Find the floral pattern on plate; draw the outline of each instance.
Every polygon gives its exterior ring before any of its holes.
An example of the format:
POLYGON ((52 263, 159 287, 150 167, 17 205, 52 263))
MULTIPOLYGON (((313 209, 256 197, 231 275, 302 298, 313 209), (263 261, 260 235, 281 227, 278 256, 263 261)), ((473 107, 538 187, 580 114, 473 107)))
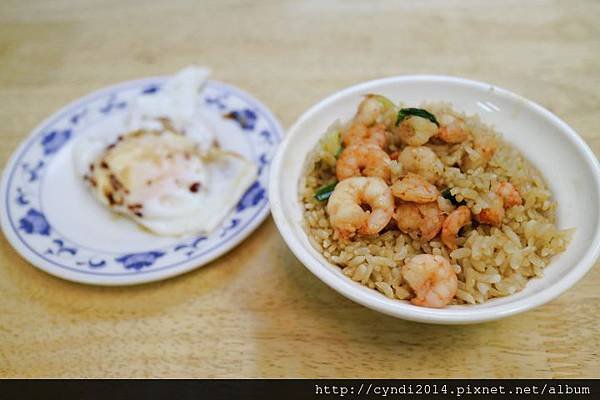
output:
POLYGON ((229 85, 211 80, 199 95, 203 98, 205 111, 218 116, 239 131, 259 168, 258 178, 247 191, 219 228, 207 235, 194 235, 176 239, 167 244, 138 251, 115 252, 111 249, 79 244, 82 232, 64 232, 54 228, 52 215, 46 215, 42 188, 46 172, 58 154, 66 148, 68 143, 88 127, 116 114, 126 112, 127 104, 140 94, 151 95, 159 91, 166 78, 160 77, 119 84, 92 94, 69 105, 41 124, 18 150, 4 172, 2 187, 2 229, 14 248, 34 265, 52 274, 68 279, 85 283, 115 285, 139 283, 162 279, 185 272, 210 262, 239 243, 255 229, 268 214, 267 188, 270 162, 282 137, 282 129, 268 109, 247 94, 229 85))

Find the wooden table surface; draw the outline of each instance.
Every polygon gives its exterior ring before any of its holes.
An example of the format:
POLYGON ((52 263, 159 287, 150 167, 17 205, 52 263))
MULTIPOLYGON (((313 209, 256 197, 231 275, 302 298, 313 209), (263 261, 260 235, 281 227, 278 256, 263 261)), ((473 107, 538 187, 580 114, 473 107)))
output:
MULTIPOLYGON (((124 80, 173 72, 193 62, 213 67, 215 77, 247 90, 269 105, 286 127, 309 106, 332 92, 361 81, 398 74, 431 73, 455 75, 486 81, 513 90, 546 106, 569 123, 600 155, 600 1, 426 1, 422 2, 366 1, 247 2, 145 1, 1 1, 0 6, 0 161, 3 166, 12 152, 38 122, 68 102, 98 88, 124 80)), ((565 377, 598 377, 600 369, 600 269, 598 265, 579 283, 555 301, 525 314, 486 324, 454 327, 422 325, 385 316, 353 303, 327 287, 299 263, 285 245, 270 217, 249 239, 227 255, 205 267, 168 281, 125 288, 93 287, 64 281, 41 272, 21 259, 2 236, 0 243, 0 377, 565 377)))

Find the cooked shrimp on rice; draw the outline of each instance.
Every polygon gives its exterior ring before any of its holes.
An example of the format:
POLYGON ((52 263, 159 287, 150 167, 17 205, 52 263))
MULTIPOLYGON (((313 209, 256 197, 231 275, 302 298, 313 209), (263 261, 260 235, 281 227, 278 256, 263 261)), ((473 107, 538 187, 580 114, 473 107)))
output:
POLYGON ((356 113, 350 121, 334 123, 308 158, 300 190, 304 213, 304 227, 313 246, 349 278, 392 299, 410 301, 414 306, 433 307, 482 303, 493 298, 510 295, 524 288, 529 279, 541 276, 552 257, 566 250, 573 230, 559 230, 556 225, 556 204, 542 176, 520 153, 477 117, 457 112, 448 103, 430 103, 414 108, 400 106, 381 95, 369 94, 358 105, 356 113))

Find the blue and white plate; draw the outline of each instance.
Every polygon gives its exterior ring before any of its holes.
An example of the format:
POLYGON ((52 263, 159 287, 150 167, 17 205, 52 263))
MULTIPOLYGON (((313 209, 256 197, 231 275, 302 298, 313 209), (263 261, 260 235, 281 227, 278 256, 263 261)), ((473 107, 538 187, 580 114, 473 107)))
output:
POLYGON ((135 96, 159 91, 168 77, 158 77, 122 83, 93 93, 67 106, 42 123, 18 149, 7 164, 2 178, 0 215, 3 232, 14 248, 33 265, 51 274, 73 281, 102 285, 127 285, 159 280, 186 272, 212 261, 237 245, 256 229, 269 213, 267 194, 270 162, 283 135, 281 126, 266 106, 246 93, 229 85, 210 80, 200 95, 223 148, 236 151, 255 161, 259 167, 258 178, 220 226, 210 234, 173 238, 156 236, 142 229, 127 218, 115 215, 95 200, 76 175, 72 166, 72 142, 75 137, 86 134, 90 127, 126 112, 128 105, 135 96))

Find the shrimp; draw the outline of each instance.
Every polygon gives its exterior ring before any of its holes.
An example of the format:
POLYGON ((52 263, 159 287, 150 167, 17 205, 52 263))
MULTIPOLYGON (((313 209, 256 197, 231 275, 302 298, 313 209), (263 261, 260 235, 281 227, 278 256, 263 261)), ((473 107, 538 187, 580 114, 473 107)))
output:
POLYGON ((469 208, 465 206, 460 206, 449 214, 444 221, 442 225, 441 238, 442 242, 451 250, 454 250, 458 247, 457 242, 457 236, 461 228, 471 222, 471 212, 469 208))
POLYGON ((422 241, 428 241, 432 239, 438 234, 442 227, 444 217, 436 202, 422 204, 410 203, 403 203, 398 206, 394 215, 398 228, 403 232, 410 235, 414 239, 419 239, 422 241))
POLYGON ((356 124, 357 123, 361 125, 368 126, 375 124, 377 122, 377 118, 381 115, 384 110, 384 105, 379 101, 372 95, 367 95, 361 102, 358 107, 354 120, 356 124))
POLYGON ((384 124, 377 124, 371 127, 361 124, 354 123, 342 134, 342 141, 345 147, 353 144, 364 143, 372 143, 384 149, 387 145, 389 140, 388 136, 389 136, 384 124))
POLYGON ((474 137, 473 148, 476 152, 475 154, 471 154, 465 153, 462 158, 461 163, 462 170, 472 170, 478 167, 483 167, 489 162, 496 152, 498 145, 497 138, 493 135, 479 135, 474 137))
POLYGON ((370 126, 378 123, 382 123, 386 126, 390 126, 395 120, 396 114, 396 107, 389 99, 381 95, 373 94, 367 94, 359 105, 354 119, 354 123, 359 125, 370 126))
POLYGON ((336 175, 339 181, 355 176, 375 176, 389 182, 391 173, 389 165, 391 161, 387 153, 377 146, 372 144, 354 144, 344 149, 336 163, 336 175))
POLYGON ((501 182, 496 189, 496 193, 503 199, 504 208, 509 208, 518 205, 522 205, 522 199, 519 193, 515 187, 511 183, 507 182, 501 182))
POLYGON ((505 215, 504 204, 502 198, 495 193, 491 192, 487 194, 487 199, 488 207, 483 209, 480 213, 475 215, 475 217, 478 222, 494 226, 500 226, 505 215))
POLYGON ((376 234, 386 227, 392 217, 394 206, 394 199, 388 186, 381 178, 373 177, 351 177, 338 183, 330 197, 326 208, 332 227, 339 233, 342 238, 347 239, 355 235, 372 235, 376 234), (363 205, 369 206, 370 210, 363 210, 363 205))
POLYGON ((438 132, 436 137, 447 143, 455 144, 456 143, 461 143, 469 138, 469 133, 466 128, 464 120, 449 114, 444 114, 439 119, 441 124, 438 132))
POLYGON ((488 193, 486 200, 489 206, 483 209, 476 217, 478 222, 488 224, 493 226, 497 226, 501 225, 505 214, 505 209, 522 204, 522 199, 519 193, 511 183, 507 182, 501 182, 494 192, 488 193))
POLYGON ((414 291, 416 296, 410 300, 415 305, 436 308, 440 308, 445 306, 455 297, 458 287, 458 281, 456 273, 448 260, 442 256, 426 254, 422 254, 412 257, 402 268, 402 275, 409 285, 414 291))
POLYGON ((416 147, 408 146, 398 155, 398 160, 403 166, 405 171, 414 173, 421 176, 431 183, 435 183, 439 179, 443 172, 444 166, 436 154, 430 148, 423 146, 416 147))
POLYGON ((421 146, 428 142, 430 138, 438 133, 438 126, 429 120, 418 116, 412 116, 405 119, 397 126, 392 127, 392 133, 396 135, 405 143, 410 146, 421 146))
POLYGON ((408 173, 405 177, 397 181, 392 185, 391 189, 394 196, 406 201, 417 203, 429 203, 437 200, 437 199, 440 194, 436 186, 430 183, 418 174, 408 173))

